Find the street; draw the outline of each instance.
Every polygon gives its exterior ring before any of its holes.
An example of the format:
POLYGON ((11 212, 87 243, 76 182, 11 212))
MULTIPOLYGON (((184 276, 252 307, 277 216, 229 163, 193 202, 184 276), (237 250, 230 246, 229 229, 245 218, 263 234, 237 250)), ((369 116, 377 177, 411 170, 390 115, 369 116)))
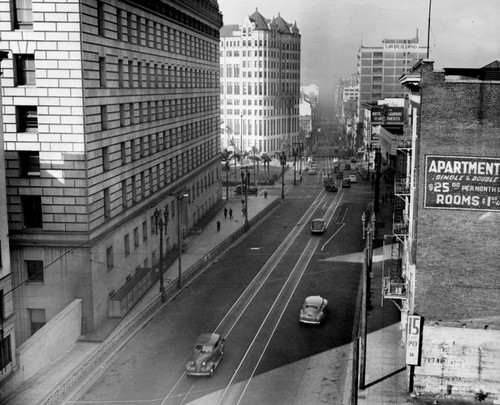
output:
MULTIPOLYGON (((344 393, 347 368, 348 346, 351 341, 357 303, 364 245, 361 233, 361 215, 372 194, 369 183, 359 182, 348 189, 341 188, 335 193, 325 191, 318 176, 329 167, 329 162, 318 162, 319 175, 304 175, 300 186, 290 189, 283 205, 237 244, 233 246, 200 275, 119 350, 108 364, 101 368, 88 383, 69 398, 66 404, 256 404, 308 404, 313 396, 317 402, 341 403, 344 393), (185 376, 185 365, 190 359, 194 343, 198 335, 205 332, 218 332, 226 339, 224 356, 213 377, 203 378, 185 376), (303 325, 298 322, 299 311, 305 296, 317 294, 329 300, 329 313, 323 325, 303 325), (322 235, 312 235, 308 227, 312 218, 325 218, 328 230, 322 235)), ((277 186, 272 192, 280 193, 277 186)))

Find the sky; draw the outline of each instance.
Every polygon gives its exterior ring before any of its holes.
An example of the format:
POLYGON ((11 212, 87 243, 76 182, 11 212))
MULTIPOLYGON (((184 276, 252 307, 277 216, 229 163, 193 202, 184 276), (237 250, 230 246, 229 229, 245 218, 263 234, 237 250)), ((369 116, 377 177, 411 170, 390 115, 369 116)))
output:
POLYGON ((220 10, 223 15, 224 24, 240 24, 257 9, 265 18, 270 19, 279 15, 289 23, 296 23, 300 31, 302 48, 301 63, 301 85, 318 84, 320 88, 320 99, 333 98, 335 86, 339 77, 346 77, 356 73, 357 53, 361 44, 368 46, 381 46, 383 38, 408 39, 418 36, 422 45, 426 45, 430 9, 430 44, 429 59, 433 60, 435 70, 451 67, 479 68, 500 58, 500 0, 232 0, 218 0, 220 10))

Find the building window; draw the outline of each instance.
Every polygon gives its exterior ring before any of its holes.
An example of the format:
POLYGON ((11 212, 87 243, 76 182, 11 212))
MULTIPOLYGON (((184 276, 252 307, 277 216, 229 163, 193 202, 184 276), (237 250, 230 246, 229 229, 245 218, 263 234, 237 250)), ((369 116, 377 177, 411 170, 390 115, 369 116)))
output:
POLYGON ((17 128, 18 132, 38 132, 38 120, 37 107, 33 106, 16 106, 17 116, 17 128))
POLYGON ((134 249, 137 249, 139 246, 139 231, 138 227, 135 227, 133 232, 134 240, 134 249))
POLYGON ((100 36, 104 36, 104 25, 105 21, 104 12, 104 6, 102 2, 98 0, 97 5, 97 23, 98 35, 100 36))
POLYGON ((101 88, 106 87, 106 58, 104 57, 99 57, 99 76, 100 86, 101 88))
POLYGON ((44 283, 43 261, 37 260, 26 260, 27 280, 30 283, 44 283))
POLYGON ((130 243, 129 236, 127 233, 124 237, 124 253, 126 257, 130 255, 130 243))
POLYGON ((23 226, 26 228, 42 228, 42 213, 41 196, 27 195, 21 196, 21 201, 23 217, 23 226))
POLYGON ((110 218, 111 216, 111 208, 110 193, 109 188, 104 188, 104 214, 105 218, 110 218))
POLYGON ((22 55, 15 55, 14 64, 15 62, 15 86, 36 86, 35 69, 35 62, 34 55, 30 54, 22 55))
POLYGON ((101 108, 101 128, 102 130, 106 130, 108 128, 107 113, 107 107, 106 105, 102 105, 101 108))
POLYGON ((106 260, 107 270, 109 271, 113 269, 114 265, 114 258, 113 247, 111 246, 106 249, 106 260))
POLYGON ((39 330, 46 324, 45 315, 45 310, 43 309, 28 309, 31 327, 31 335, 35 334, 38 330, 39 330))
POLYGON ((19 155, 20 177, 40 177, 40 163, 39 152, 35 151, 20 151, 19 155))
POLYGON ((142 225, 143 241, 146 242, 148 238, 147 231, 147 221, 144 221, 142 225))
POLYGON ((14 5, 13 9, 14 13, 14 29, 32 29, 33 25, 32 8, 32 0, 14 0, 14 5))
POLYGON ((0 342, 0 369, 4 369, 8 364, 12 362, 12 355, 11 342, 10 335, 6 335, 8 336, 3 336, 3 338, 0 342))
POLYGON ((102 150, 102 155, 103 171, 105 172, 109 170, 109 148, 107 147, 103 147, 102 150))

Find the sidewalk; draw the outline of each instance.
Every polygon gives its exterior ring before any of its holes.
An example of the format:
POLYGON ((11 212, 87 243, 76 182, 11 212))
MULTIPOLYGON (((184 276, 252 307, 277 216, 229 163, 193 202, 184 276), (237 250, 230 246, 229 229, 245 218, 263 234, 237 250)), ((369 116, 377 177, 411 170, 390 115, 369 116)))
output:
MULTIPOLYGON (((367 319, 367 337, 366 360, 365 389, 358 389, 358 404, 363 405, 394 404, 408 404, 415 402, 409 395, 405 359, 406 353, 403 345, 400 318, 400 311, 392 300, 382 300, 382 284, 383 246, 379 246, 385 235, 392 235, 392 219, 393 209, 390 201, 379 202, 379 210, 377 214, 377 232, 374 246, 372 267, 373 277, 371 281, 371 308, 368 312, 367 319)), ((380 201, 385 192, 390 190, 390 186, 381 181, 380 201)))

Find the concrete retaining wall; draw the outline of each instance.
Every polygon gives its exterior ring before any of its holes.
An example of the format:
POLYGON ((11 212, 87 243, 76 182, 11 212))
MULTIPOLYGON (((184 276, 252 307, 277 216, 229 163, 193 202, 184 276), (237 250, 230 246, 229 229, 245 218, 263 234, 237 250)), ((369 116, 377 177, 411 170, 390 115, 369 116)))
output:
POLYGON ((26 381, 32 377, 40 370, 48 365, 59 357, 71 347, 73 346, 81 334, 82 310, 82 299, 76 299, 53 318, 43 327, 22 344, 16 351, 17 363, 17 369, 9 380, 5 382, 0 389, 0 396, 5 397, 21 386, 26 381))

